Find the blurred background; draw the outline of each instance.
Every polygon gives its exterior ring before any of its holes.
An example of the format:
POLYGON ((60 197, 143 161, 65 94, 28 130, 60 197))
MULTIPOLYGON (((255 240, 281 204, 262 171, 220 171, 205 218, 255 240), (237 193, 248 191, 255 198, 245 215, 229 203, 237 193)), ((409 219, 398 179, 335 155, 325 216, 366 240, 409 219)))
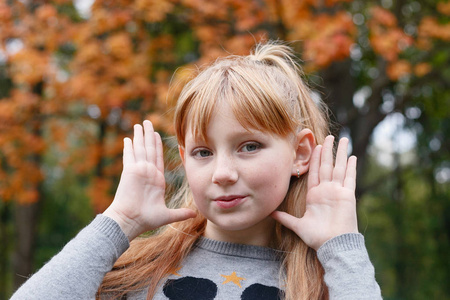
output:
MULTIPOLYGON (((0 299, 6 299, 29 275, 39 268, 97 214, 102 212, 112 199, 122 167, 122 138, 131 134, 132 125, 149 118, 165 138, 173 136, 172 109, 182 85, 189 79, 196 67, 228 54, 246 54, 257 41, 272 39, 291 42, 298 53, 314 97, 323 99, 330 106, 334 135, 350 137, 353 154, 358 156, 358 203, 360 230, 364 235, 385 299, 450 299, 450 154, 450 3, 446 1, 383 0, 379 1, 352 0, 101 0, 56 1, 0 0, 0 299)), ((174 171, 175 163, 165 165, 170 176, 174 171)), ((167 140, 167 150, 174 146, 167 140)))

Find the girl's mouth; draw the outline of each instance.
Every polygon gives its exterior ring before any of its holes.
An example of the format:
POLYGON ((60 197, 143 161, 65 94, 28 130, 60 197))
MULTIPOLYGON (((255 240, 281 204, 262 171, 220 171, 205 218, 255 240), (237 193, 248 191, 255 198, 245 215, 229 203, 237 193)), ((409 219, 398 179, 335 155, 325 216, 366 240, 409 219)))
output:
POLYGON ((224 196, 214 199, 214 201, 220 208, 225 209, 229 209, 239 205, 240 204, 246 199, 246 196, 242 195, 232 195, 228 196, 224 196))

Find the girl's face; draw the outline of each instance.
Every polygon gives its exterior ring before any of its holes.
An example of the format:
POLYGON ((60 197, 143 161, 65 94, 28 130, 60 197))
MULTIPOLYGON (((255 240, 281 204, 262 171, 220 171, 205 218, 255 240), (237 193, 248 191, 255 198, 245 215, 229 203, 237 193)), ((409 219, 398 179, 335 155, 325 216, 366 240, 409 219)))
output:
POLYGON ((189 127, 185 139, 185 148, 180 148, 180 152, 185 169, 188 182, 196 204, 200 212, 208 219, 205 236, 212 239, 239 243, 262 245, 268 245, 273 231, 274 221, 269 215, 281 204, 287 193, 291 176, 297 173, 294 164, 297 156, 294 138, 285 138, 256 130, 247 131, 237 120, 228 104, 221 104, 217 108, 208 126, 207 133, 208 143, 194 138, 189 127))

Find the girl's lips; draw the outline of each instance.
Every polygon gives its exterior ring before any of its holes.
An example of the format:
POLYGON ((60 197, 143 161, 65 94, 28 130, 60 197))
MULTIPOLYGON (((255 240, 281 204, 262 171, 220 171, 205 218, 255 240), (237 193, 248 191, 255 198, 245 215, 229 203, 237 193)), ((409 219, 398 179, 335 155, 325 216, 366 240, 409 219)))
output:
POLYGON ((225 209, 229 209, 234 207, 240 204, 245 200, 246 196, 240 195, 233 195, 231 196, 227 196, 221 197, 214 199, 214 202, 221 208, 225 209))

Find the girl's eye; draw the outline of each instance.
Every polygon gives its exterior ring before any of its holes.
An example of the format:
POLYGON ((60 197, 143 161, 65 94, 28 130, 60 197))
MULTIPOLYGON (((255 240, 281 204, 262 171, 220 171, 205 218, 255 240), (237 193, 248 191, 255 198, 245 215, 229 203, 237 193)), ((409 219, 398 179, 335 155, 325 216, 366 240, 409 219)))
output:
POLYGON ((206 157, 211 156, 212 153, 208 150, 204 149, 198 149, 193 152, 193 156, 195 157, 202 158, 206 157))
POLYGON ((261 148, 261 144, 257 143, 247 143, 249 144, 245 144, 241 149, 242 152, 252 152, 260 149, 261 148))

